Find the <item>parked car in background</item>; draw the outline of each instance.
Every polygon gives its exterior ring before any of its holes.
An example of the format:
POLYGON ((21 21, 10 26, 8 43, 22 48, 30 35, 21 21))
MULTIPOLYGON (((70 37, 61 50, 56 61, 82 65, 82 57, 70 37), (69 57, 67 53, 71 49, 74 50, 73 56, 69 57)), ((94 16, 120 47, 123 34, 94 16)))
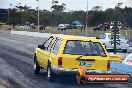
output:
POLYGON ((58 30, 62 30, 61 31, 65 30, 66 26, 65 24, 59 24, 58 26, 58 30))
POLYGON ((76 26, 78 27, 76 28, 84 28, 84 25, 80 24, 76 26))
POLYGON ((109 29, 110 29, 110 25, 108 24, 101 24, 96 27, 92 29, 96 31, 99 30, 105 31, 109 29))
POLYGON ((31 27, 26 25, 20 25, 16 27, 18 28, 16 29, 21 30, 30 30, 31 27))
MULTIPOLYGON (((107 50, 113 50, 114 48, 114 44, 110 41, 114 41, 111 39, 111 33, 105 33, 101 35, 99 36, 101 37, 97 38, 97 39, 101 40, 104 44, 105 45, 107 50)), ((117 50, 123 50, 123 52, 127 52, 127 49, 129 49, 129 42, 125 37, 120 34, 118 34, 120 39, 120 44, 117 44, 116 47, 117 50)))
POLYGON ((74 27, 72 25, 68 24, 59 24, 58 29, 59 30, 64 31, 62 30, 71 29, 74 27))
POLYGON ((129 40, 129 46, 132 47, 132 40, 129 40))
POLYGON ((50 80, 54 79, 55 75, 69 75, 74 74, 75 76, 78 72, 78 68, 80 64, 84 66, 85 66, 86 72, 87 73, 94 73, 92 74, 99 73, 111 73, 110 68, 110 58, 107 52, 102 43, 98 40, 93 38, 76 36, 65 35, 59 34, 61 35, 54 35, 48 38, 42 45, 38 45, 38 48, 35 49, 34 56, 34 73, 37 74, 39 73, 40 69, 46 69, 47 73, 47 78, 50 80))
POLYGON ((0 22, 0 26, 7 25, 7 23, 0 22))
POLYGON ((39 27, 40 30, 45 30, 45 26, 41 25, 39 27))
POLYGON ((72 29, 77 29, 77 25, 73 24, 71 24, 72 29))
POLYGON ((66 24, 65 30, 66 29, 72 29, 72 26, 70 24, 66 24))

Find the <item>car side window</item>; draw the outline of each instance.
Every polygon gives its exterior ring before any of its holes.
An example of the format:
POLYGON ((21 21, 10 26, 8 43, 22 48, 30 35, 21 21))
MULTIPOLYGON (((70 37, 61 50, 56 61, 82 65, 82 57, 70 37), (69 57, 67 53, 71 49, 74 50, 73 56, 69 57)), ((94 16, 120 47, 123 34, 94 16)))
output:
POLYGON ((108 35, 108 38, 111 39, 111 35, 108 35))
POLYGON ((106 37, 106 35, 104 34, 100 36, 100 39, 105 39, 106 37))
POLYGON ((102 46, 98 43, 93 43, 92 45, 94 54, 101 55, 101 56, 105 56, 104 50, 103 50, 102 46))
POLYGON ((56 43, 54 48, 52 52, 57 54, 62 42, 61 40, 58 40, 56 43))
POLYGON ((56 39, 57 38, 53 38, 48 47, 48 51, 51 51, 52 48, 54 43, 55 43, 56 39))
MULTIPOLYGON (((50 38, 44 43, 44 47, 48 48, 49 45, 53 38, 52 37, 50 38)), ((43 48, 42 47, 42 49, 43 49, 43 48)))

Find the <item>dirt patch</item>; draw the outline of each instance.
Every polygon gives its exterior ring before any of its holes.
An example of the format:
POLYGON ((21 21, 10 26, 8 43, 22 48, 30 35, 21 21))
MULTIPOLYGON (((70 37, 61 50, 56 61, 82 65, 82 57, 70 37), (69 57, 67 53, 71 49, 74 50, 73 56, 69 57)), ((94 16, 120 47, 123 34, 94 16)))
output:
POLYGON ((11 88, 9 83, 6 81, 2 79, 0 79, 0 88, 11 88))

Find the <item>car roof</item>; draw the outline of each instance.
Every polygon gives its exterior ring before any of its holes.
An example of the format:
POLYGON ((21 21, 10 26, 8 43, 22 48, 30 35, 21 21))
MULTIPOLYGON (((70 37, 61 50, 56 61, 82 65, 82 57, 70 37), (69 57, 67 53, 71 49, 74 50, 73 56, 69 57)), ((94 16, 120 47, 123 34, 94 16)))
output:
POLYGON ((80 36, 68 35, 59 34, 55 34, 52 36, 60 38, 64 40, 80 40, 87 41, 100 42, 100 40, 97 40, 96 37, 90 37, 80 36))
MULTIPOLYGON (((111 33, 104 33, 107 35, 111 35, 111 33)), ((120 35, 122 34, 118 34, 116 35, 120 35)))
POLYGON ((111 35, 111 33, 110 33, 106 33, 104 34, 111 35))

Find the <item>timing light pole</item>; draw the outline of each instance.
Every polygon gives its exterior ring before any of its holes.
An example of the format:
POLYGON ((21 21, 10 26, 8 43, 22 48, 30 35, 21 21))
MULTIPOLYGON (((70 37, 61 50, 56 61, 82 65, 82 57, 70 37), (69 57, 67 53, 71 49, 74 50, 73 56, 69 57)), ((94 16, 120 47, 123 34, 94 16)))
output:
POLYGON ((116 15, 115 19, 115 23, 114 36, 114 54, 116 54, 116 44, 117 46, 116 42, 117 44, 117 38, 116 34, 117 36, 118 24, 118 19, 117 8, 121 6, 123 3, 118 3, 115 7, 116 15))
POLYGON ((8 26, 10 23, 10 19, 9 21, 10 17, 10 7, 8 10, 8 26))
POLYGON ((39 25, 39 0, 35 0, 38 1, 38 33, 40 28, 39 25))
POLYGON ((11 8, 9 6, 8 13, 8 25, 10 25, 10 15, 12 7, 12 4, 10 4, 11 8))
POLYGON ((87 7, 86 18, 86 35, 87 37, 87 33, 88 25, 88 0, 87 1, 87 7))

